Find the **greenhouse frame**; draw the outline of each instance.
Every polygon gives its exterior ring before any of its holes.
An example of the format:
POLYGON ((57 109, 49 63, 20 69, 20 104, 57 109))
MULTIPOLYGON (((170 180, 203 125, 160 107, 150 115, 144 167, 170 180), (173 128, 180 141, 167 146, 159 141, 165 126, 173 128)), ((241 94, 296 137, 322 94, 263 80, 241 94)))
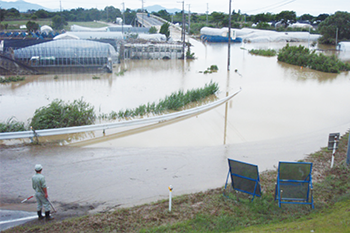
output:
POLYGON ((118 62, 118 54, 114 47, 110 44, 86 40, 80 40, 68 39, 66 40, 56 40, 35 45, 15 50, 14 51, 14 56, 16 60, 33 67, 105 67, 112 69, 113 62, 118 62))

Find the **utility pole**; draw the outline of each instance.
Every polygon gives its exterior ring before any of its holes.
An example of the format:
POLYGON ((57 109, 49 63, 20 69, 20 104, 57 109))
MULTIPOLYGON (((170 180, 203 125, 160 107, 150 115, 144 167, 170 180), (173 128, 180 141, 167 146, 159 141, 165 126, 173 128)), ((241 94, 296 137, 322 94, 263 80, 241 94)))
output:
POLYGON ((142 12, 141 10, 142 16, 142 27, 144 27, 144 0, 141 0, 142 4, 142 12))
POLYGON ((209 7, 207 2, 207 6, 206 17, 206 23, 208 26, 208 19, 209 7))
POLYGON ((231 36, 231 0, 229 0, 229 21, 228 36, 228 57, 227 70, 230 71, 230 52, 231 36))
POLYGON ((188 17, 188 34, 190 34, 190 21, 191 15, 190 8, 190 4, 188 4, 188 10, 189 8, 188 12, 189 10, 188 17))
POLYGON ((63 28, 63 23, 62 19, 63 21, 62 14, 62 9, 61 0, 60 1, 60 15, 61 17, 60 22, 61 20, 62 30, 63 28))
POLYGON ((183 59, 185 59, 185 20, 184 5, 184 1, 182 1, 182 32, 183 48, 183 59))
POLYGON ((337 46, 338 42, 338 26, 336 29, 336 41, 335 45, 337 46))
POLYGON ((123 40, 124 38, 124 28, 125 14, 124 15, 125 11, 125 3, 124 2, 122 3, 123 7, 123 13, 122 17, 123 15, 122 24, 122 30, 123 40))

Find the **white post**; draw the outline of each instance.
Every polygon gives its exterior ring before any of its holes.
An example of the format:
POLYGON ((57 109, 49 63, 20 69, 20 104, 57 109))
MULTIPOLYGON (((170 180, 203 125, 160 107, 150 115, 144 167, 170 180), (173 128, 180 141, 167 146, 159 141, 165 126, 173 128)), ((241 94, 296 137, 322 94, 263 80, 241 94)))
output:
POLYGON ((333 150, 331 164, 331 169, 333 167, 336 150, 336 146, 338 141, 338 139, 336 135, 334 139, 333 150))
POLYGON ((169 212, 171 212, 172 202, 172 192, 173 188, 171 184, 168 188, 169 190, 169 212))

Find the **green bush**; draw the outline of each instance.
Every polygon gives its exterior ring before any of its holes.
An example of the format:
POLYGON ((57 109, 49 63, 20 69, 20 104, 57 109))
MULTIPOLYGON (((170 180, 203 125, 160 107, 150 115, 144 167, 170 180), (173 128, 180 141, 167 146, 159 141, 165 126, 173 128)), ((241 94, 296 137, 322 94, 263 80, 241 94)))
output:
POLYGON ((295 65, 306 67, 316 70, 324 72, 335 73, 339 73, 342 71, 350 71, 350 64, 340 61, 335 55, 331 56, 326 56, 322 53, 318 54, 314 51, 310 52, 310 50, 301 45, 297 46, 291 46, 290 47, 288 43, 278 54, 278 61, 280 61, 295 65))
POLYGON ((153 26, 149 29, 149 33, 152 34, 156 34, 158 31, 156 27, 154 26, 153 26))
POLYGON ((45 107, 42 107, 36 110, 34 116, 31 121, 30 125, 36 130, 41 129, 60 128, 93 124, 96 117, 94 111, 94 107, 92 107, 81 99, 80 100, 76 100, 72 103, 65 103, 61 100, 55 99, 52 103, 45 107))

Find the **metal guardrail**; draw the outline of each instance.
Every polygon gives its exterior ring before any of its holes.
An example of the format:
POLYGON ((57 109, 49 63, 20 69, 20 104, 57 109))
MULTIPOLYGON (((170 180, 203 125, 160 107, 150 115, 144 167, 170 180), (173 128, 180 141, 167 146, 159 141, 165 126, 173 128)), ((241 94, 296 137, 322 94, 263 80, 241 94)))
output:
POLYGON ((185 117, 197 113, 202 113, 209 110, 214 108, 226 102, 232 98, 239 93, 242 89, 226 97, 208 104, 190 109, 182 111, 159 116, 152 117, 144 119, 136 119, 128 121, 110 123, 91 125, 61 128, 50 129, 13 132, 0 133, 0 140, 41 137, 58 135, 78 133, 94 131, 102 130, 104 131, 108 129, 139 125, 144 124, 148 124, 162 122, 173 119, 185 117))

